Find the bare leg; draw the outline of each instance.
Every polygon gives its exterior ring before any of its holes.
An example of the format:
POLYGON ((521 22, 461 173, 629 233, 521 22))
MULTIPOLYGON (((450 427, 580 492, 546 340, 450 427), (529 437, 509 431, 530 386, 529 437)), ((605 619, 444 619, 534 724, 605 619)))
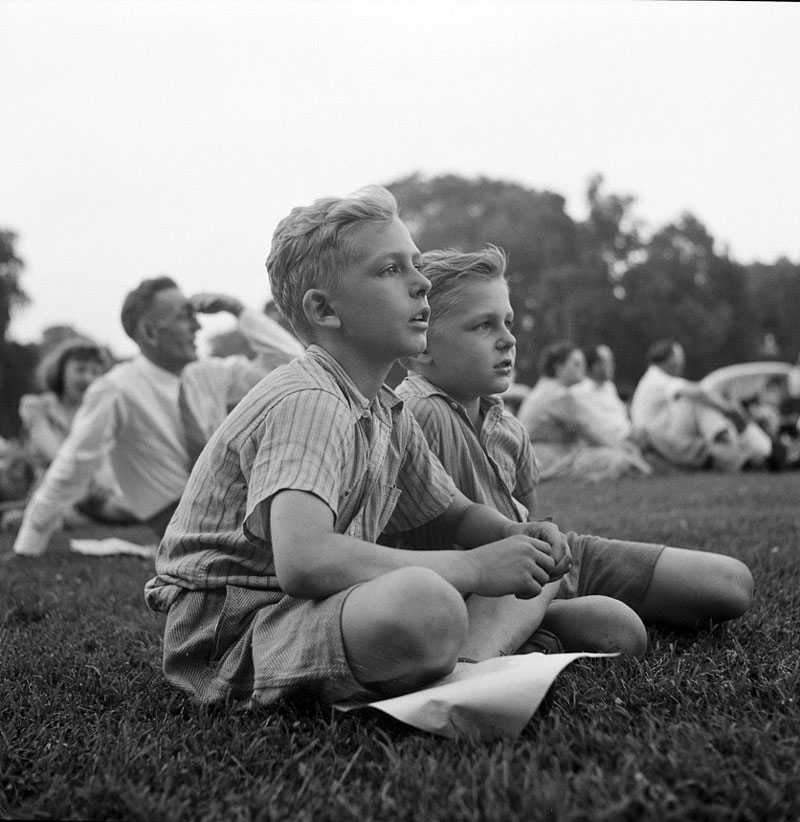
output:
POLYGON ((739 617, 749 608, 752 599, 753 583, 749 569, 739 560, 720 554, 667 547, 661 554, 655 566, 651 583, 638 612, 645 621, 655 621, 683 627, 696 627, 739 617))
POLYGON ((347 658, 358 681, 386 695, 406 693, 451 672, 467 635, 467 613, 464 601, 457 590, 436 573, 424 568, 412 567, 393 571, 359 586, 349 594, 342 612, 342 631, 347 658))
POLYGON ((459 656, 479 661, 505 654, 513 654, 541 624, 547 607, 557 592, 561 582, 556 581, 545 585, 539 595, 531 599, 520 599, 512 595, 497 597, 470 596, 466 602, 469 624, 467 640, 459 656))
POLYGON ((588 595, 570 599, 557 600, 549 606, 541 626, 553 632, 561 641, 566 651, 576 651, 620 652, 630 656, 641 657, 647 648, 647 633, 641 618, 626 604, 610 597, 595 595, 588 595))

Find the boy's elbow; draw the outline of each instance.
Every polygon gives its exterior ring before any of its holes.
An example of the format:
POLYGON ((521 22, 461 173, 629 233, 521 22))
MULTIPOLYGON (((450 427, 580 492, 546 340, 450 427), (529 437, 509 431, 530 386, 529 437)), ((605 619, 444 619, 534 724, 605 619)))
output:
POLYGON ((304 599, 318 599, 330 595, 331 591, 325 584, 326 575, 308 558, 304 558, 301 551, 288 552, 289 561, 281 561, 279 557, 275 557, 275 567, 277 579, 282 590, 292 597, 304 599))
POLYGON ((305 599, 317 599, 324 595, 319 592, 319 585, 314 576, 298 568, 276 569, 278 581, 281 588, 288 595, 296 598, 305 599))

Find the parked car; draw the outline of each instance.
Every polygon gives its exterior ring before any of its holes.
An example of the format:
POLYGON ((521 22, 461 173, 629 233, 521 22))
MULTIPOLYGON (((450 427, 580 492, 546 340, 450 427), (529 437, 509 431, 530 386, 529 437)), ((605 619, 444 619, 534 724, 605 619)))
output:
POLYGON ((711 372, 701 380, 701 385, 709 389, 715 390, 730 399, 746 403, 757 396, 770 378, 777 376, 788 382, 788 375, 792 368, 791 364, 780 361, 761 361, 736 364, 723 367, 711 372))

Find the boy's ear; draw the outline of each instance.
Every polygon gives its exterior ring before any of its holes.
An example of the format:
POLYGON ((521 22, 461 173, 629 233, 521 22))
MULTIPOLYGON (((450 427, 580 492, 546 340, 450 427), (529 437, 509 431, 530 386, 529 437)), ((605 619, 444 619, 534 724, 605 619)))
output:
POLYGON ((305 315, 309 323, 314 327, 322 327, 330 329, 341 328, 341 323, 332 306, 326 292, 319 289, 309 289, 304 295, 302 304, 305 315))

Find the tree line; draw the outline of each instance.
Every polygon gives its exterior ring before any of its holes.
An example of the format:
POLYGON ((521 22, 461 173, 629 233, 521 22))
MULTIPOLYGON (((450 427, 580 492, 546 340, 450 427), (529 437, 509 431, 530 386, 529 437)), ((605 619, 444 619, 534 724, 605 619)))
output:
POLYGON ((783 258, 772 264, 741 265, 719 248, 703 223, 690 212, 646 235, 634 209, 635 197, 604 192, 602 176, 591 177, 586 190, 588 218, 577 222, 564 211, 565 199, 559 194, 527 188, 517 183, 485 178, 467 179, 453 174, 428 178, 415 174, 388 184, 400 203, 401 213, 421 251, 447 247, 469 252, 491 242, 504 248, 509 257, 508 276, 516 320, 518 381, 534 384, 538 354, 546 344, 566 337, 585 347, 600 343, 609 344, 617 357, 619 389, 629 395, 645 368, 645 352, 651 343, 666 336, 679 340, 687 351, 687 376, 698 379, 715 368, 732 363, 772 358, 794 360, 800 350, 800 266, 783 258))
MULTIPOLYGON (((697 378, 722 365, 761 359, 794 360, 800 351, 800 265, 783 258, 775 262, 744 265, 729 257, 697 217, 687 212, 674 221, 647 233, 635 211, 634 196, 606 192, 600 174, 589 179, 586 192, 588 217, 577 221, 565 212, 565 198, 557 193, 532 189, 511 181, 445 175, 430 177, 414 174, 387 184, 399 202, 401 215, 420 249, 451 248, 469 252, 491 242, 505 249, 509 259, 508 278, 516 320, 518 381, 531 385, 537 380, 537 358, 544 345, 567 337, 583 347, 605 342, 616 352, 617 378, 622 395, 629 395, 645 368, 645 352, 651 343, 666 336, 679 340, 687 351, 687 376, 697 378)), ((20 345, 7 337, 10 318, 29 301, 21 282, 24 264, 15 251, 16 233, 0 228, 0 436, 13 437, 19 433, 18 403, 21 394, 35 389, 32 374, 42 346, 20 345)), ((237 346, 226 338, 226 352, 237 346)))

